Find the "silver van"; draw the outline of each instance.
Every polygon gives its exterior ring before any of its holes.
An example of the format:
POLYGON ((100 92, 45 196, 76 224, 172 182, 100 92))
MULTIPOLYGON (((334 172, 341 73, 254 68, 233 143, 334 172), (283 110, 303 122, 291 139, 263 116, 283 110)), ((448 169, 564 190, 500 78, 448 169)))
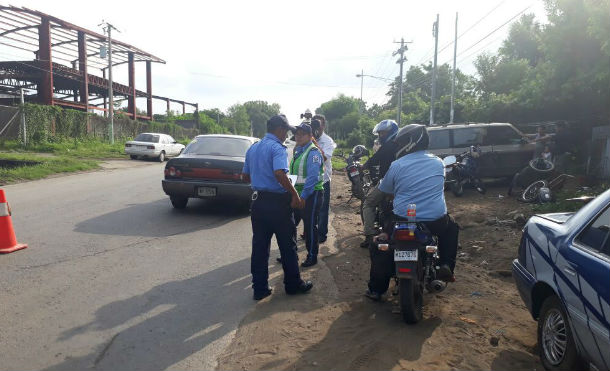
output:
POLYGON ((441 157, 459 154, 465 151, 472 145, 479 145, 482 152, 481 158, 478 160, 479 176, 484 177, 510 177, 527 165, 528 161, 532 159, 534 153, 535 145, 528 142, 525 135, 509 123, 470 123, 428 127, 430 142, 429 151, 441 157))

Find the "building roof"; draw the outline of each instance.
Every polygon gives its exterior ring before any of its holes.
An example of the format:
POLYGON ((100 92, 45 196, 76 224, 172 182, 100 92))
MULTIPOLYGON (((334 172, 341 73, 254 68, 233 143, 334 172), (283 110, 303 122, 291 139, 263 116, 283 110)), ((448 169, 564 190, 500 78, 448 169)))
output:
MULTIPOLYGON (((51 26, 51 40, 53 51, 53 61, 60 60, 70 65, 78 60, 78 33, 82 32, 86 35, 87 45, 88 66, 103 69, 107 67, 106 59, 99 58, 100 47, 107 44, 108 40, 106 36, 78 26, 50 15, 34 10, 23 7, 7 6, 0 5, 0 44, 29 52, 36 53, 39 47, 38 40, 38 27, 42 22, 43 18, 49 19, 51 26)), ((138 48, 113 38, 112 42, 113 48, 113 65, 128 63, 128 54, 133 52, 135 61, 148 61, 165 64, 164 60, 138 48)))

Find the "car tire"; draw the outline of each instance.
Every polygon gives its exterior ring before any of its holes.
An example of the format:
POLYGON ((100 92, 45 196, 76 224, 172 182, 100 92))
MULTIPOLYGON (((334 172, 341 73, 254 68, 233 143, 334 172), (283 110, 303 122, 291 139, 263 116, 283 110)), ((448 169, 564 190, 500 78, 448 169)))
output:
POLYGON ((188 198, 182 197, 176 197, 170 196, 170 200, 172 204, 173 207, 177 209, 182 209, 186 208, 188 202, 188 198))
POLYGON ((138 156, 136 155, 130 155, 130 158, 133 160, 137 160, 138 158, 138 156))
POLYGON ((166 152, 162 151, 161 152, 158 157, 159 158, 157 158, 159 162, 164 162, 165 160, 165 153, 166 152))
POLYGON ((527 187, 525 189, 522 193, 519 200, 523 202, 530 203, 534 202, 538 199, 539 195, 540 188, 547 187, 548 183, 544 180, 540 180, 534 182, 527 187))
POLYGON ((574 338, 572 334, 568 317, 558 297, 553 295, 545 299, 540 312, 537 329, 538 342, 541 362, 546 370, 555 371, 584 370, 588 368, 578 355, 574 338))

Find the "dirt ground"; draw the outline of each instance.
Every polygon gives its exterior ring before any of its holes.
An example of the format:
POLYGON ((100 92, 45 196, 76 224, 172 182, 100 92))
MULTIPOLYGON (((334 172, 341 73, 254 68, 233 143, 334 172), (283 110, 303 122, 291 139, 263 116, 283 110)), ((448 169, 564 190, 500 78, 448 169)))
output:
MULTIPOLYGON (((490 188, 484 197, 470 189, 462 198, 455 198, 450 192, 446 194, 449 211, 461 227, 455 282, 439 295, 425 294, 424 320, 416 325, 403 324, 399 312, 397 298, 388 293, 384 302, 376 303, 364 297, 369 271, 368 251, 359 247, 362 231, 357 200, 347 204, 349 190, 347 178, 337 173, 333 178, 331 206, 335 216, 331 223, 335 231, 329 241, 321 246, 321 262, 316 266, 304 271, 303 277, 314 281, 315 287, 309 295, 293 297, 284 295, 281 280, 281 268, 270 261, 272 277, 280 277, 271 297, 262 300, 240 325, 233 341, 219 360, 217 369, 346 370, 450 370, 543 370, 536 354, 536 325, 524 306, 511 276, 511 262, 516 257, 521 231, 513 220, 514 214, 527 213, 528 207, 504 196, 505 187, 490 188)), ((304 259, 304 245, 299 241, 300 257, 304 259)))

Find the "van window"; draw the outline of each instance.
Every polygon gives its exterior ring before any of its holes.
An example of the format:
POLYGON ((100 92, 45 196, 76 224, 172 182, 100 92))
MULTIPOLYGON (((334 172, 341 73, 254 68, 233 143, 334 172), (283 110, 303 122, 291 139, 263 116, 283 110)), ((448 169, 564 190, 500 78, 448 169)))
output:
POLYGON ((487 128, 487 135, 485 139, 486 145, 498 145, 521 144, 521 137, 512 127, 508 126, 491 126, 487 128))
POLYGON ((453 147, 468 147, 472 145, 482 145, 485 134, 485 128, 477 127, 471 128, 458 128, 453 131, 453 147))
POLYGON ((449 130, 445 129, 441 130, 431 130, 428 132, 430 141, 429 145, 429 149, 443 149, 450 148, 450 141, 449 130))

